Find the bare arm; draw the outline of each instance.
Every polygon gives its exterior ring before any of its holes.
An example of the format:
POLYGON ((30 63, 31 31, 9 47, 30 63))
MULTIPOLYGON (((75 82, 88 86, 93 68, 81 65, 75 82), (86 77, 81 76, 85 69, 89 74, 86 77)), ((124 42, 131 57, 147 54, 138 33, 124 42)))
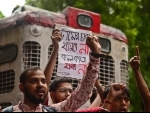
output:
POLYGON ((99 81, 97 77, 95 84, 96 89, 97 93, 97 95, 93 102, 92 103, 89 108, 98 107, 102 104, 104 99, 103 98, 103 90, 102 85, 99 81))
POLYGON ((101 100, 101 102, 102 104, 104 100, 103 97, 103 91, 104 93, 102 85, 97 78, 95 85, 95 87, 96 87, 101 100))
MULTIPOLYGON (((51 38, 53 43, 53 51, 49 60, 45 68, 44 73, 46 78, 46 82, 48 86, 49 86, 52 75, 55 65, 56 61, 59 48, 59 42, 61 39, 60 31, 58 29, 54 29, 52 33, 52 34, 51 38)), ((45 100, 43 104, 47 105, 47 100, 49 102, 50 97, 49 99, 49 92, 48 95, 45 100)))
POLYGON ((101 103, 101 99, 99 95, 98 93, 96 97, 90 106, 89 108, 92 108, 99 107, 101 103))
POLYGON ((140 58, 138 46, 137 48, 136 46, 137 56, 132 57, 130 60, 130 66, 131 66, 133 71, 135 75, 136 83, 141 96, 144 102, 145 106, 145 109, 148 113, 150 110, 150 106, 149 108, 150 104, 150 94, 149 89, 144 79, 140 70, 140 58))
POLYGON ((59 47, 59 42, 61 39, 60 31, 56 29, 54 29, 52 33, 52 37, 51 37, 53 44, 53 48, 54 46, 53 51, 49 60, 44 71, 44 73, 46 77, 46 81, 49 86, 50 82, 52 76, 53 70, 55 66, 57 56, 59 47))
POLYGON ((49 86, 52 75, 55 65, 58 51, 58 48, 54 48, 50 58, 48 62, 44 71, 44 73, 46 77, 46 82, 48 85, 49 86))

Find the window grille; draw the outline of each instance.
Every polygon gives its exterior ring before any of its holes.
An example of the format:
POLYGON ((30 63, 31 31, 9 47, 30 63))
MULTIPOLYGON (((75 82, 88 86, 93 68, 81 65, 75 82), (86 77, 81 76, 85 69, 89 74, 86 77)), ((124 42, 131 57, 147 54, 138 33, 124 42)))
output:
POLYGON ((0 72, 0 94, 7 93, 11 92, 14 88, 15 78, 15 72, 12 70, 8 70, 6 71, 0 72))
POLYGON ((104 85, 109 85, 114 82, 115 82, 115 63, 112 57, 108 56, 103 56, 102 58, 101 56, 100 63, 100 74, 99 75, 100 83, 104 85))
POLYGON ((128 75, 128 65, 127 61, 123 60, 122 60, 120 64, 120 67, 121 71, 120 69, 121 73, 121 83, 123 83, 127 85, 128 85, 128 78, 129 80, 128 75))
POLYGON ((29 67, 36 66, 40 66, 40 55, 41 47, 39 43, 32 41, 28 41, 24 43, 23 46, 23 65, 24 69, 31 68, 29 67))

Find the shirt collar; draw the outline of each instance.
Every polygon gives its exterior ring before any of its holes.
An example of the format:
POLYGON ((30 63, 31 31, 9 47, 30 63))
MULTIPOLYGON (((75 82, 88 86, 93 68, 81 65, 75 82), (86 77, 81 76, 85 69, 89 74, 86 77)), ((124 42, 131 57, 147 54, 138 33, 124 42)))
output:
POLYGON ((42 112, 42 105, 40 104, 37 106, 35 111, 31 110, 29 106, 25 104, 20 101, 18 105, 20 109, 24 112, 30 112, 28 111, 36 112, 34 111, 38 112, 36 111, 42 112))

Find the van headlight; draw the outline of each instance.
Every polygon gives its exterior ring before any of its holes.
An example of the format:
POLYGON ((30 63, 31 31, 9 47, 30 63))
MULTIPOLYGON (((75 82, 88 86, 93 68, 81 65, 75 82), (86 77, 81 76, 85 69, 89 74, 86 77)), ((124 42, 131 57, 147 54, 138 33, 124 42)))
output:
POLYGON ((99 42, 101 46, 102 52, 109 53, 111 52, 111 45, 110 40, 103 38, 99 37, 99 42))
POLYGON ((93 22, 91 17, 87 15, 83 14, 79 14, 77 18, 77 21, 79 25, 83 27, 90 28, 92 27, 92 24, 93 22))

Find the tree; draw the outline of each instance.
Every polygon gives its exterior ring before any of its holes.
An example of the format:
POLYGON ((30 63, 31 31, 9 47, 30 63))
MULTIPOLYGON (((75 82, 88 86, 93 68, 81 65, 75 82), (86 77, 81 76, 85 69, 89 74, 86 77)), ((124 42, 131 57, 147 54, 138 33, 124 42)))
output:
POLYGON ((0 18, 4 18, 4 16, 0 10, 0 18))

